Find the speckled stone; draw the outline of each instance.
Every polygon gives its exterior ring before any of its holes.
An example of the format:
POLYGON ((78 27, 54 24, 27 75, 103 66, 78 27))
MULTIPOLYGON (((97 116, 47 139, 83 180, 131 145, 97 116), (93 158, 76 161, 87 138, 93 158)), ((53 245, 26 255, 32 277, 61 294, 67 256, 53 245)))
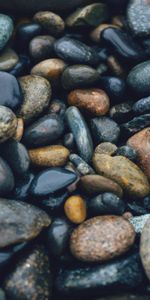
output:
POLYGON ((149 234, 150 228, 150 217, 149 217, 145 224, 145 225, 142 231, 140 243, 140 254, 143 266, 145 271, 148 278, 149 280, 150 278, 150 238, 149 234))
POLYGON ((127 11, 127 17, 129 26, 133 33, 138 36, 145 36, 150 34, 150 24, 149 20, 150 14, 150 5, 149 0, 130 0, 129 3, 127 11))
POLYGON ((145 114, 135 117, 131 120, 126 123, 122 124, 121 127, 121 128, 126 135, 129 136, 149 126, 150 126, 150 114, 145 114))
POLYGON ((20 141, 22 138, 24 131, 24 122, 22 118, 17 118, 17 126, 16 131, 13 137, 16 141, 20 141))
POLYGON ((94 153, 103 154, 107 154, 111 156, 111 155, 115 154, 116 150, 117 152, 117 147, 116 145, 109 142, 106 142, 99 144, 95 149, 94 153))
POLYGON ((133 107, 132 108, 132 109, 134 113, 135 114, 139 115, 141 114, 150 113, 150 95, 149 97, 143 98, 134 103, 133 107))
POLYGON ((14 244, 23 242, 28 241, 36 237, 41 231, 44 227, 48 227, 50 225, 51 221, 48 215, 43 211, 38 208, 24 202, 18 202, 14 200, 2 199, 0 199, 0 217, 1 229, 0 244, 0 248, 1 248, 14 244))
POLYGON ((17 125, 17 119, 15 115, 12 111, 12 110, 4 106, 1 106, 0 104, 0 143, 2 143, 8 139, 14 136, 14 135, 16 131, 17 125))
POLYGON ((17 54, 14 50, 10 48, 6 48, 0 55, 0 71, 7 71, 11 69, 18 63, 19 59, 18 55, 17 54))
POLYGON ((32 59, 36 62, 37 62, 48 59, 52 55, 53 51, 53 47, 55 39, 55 38, 49 35, 40 35, 42 36, 37 36, 30 41, 29 46, 29 52, 32 59))
POLYGON ((149 194, 150 188, 149 183, 147 178, 138 166, 125 157, 121 156, 118 156, 112 157, 108 155, 104 154, 94 154, 93 161, 94 166, 96 171, 101 175, 105 176, 113 180, 119 184, 122 187, 126 194, 137 197, 137 198, 141 198, 149 194))
POLYGON ((2 196, 6 195, 12 191, 15 185, 15 181, 14 176, 11 169, 10 168, 6 161, 4 160, 0 157, 0 195, 2 196))
POLYGON ((55 36, 57 36, 61 34, 64 30, 65 26, 65 24, 62 18, 58 15, 50 11, 39 11, 34 15, 33 20, 41 25, 41 26, 46 32, 55 36))
POLYGON ((39 245, 35 245, 34 247, 26 252, 18 259, 17 264, 15 264, 7 276, 5 280, 4 287, 6 292, 6 296, 10 299, 14 299, 18 300, 23 299, 25 300, 32 299, 49 300, 51 296, 52 282, 50 266, 49 258, 46 250, 44 246, 39 245))
POLYGON ((8 16, 3 14, 0 14, 0 50, 2 50, 4 48, 11 37, 13 32, 14 27, 12 19, 8 16))
POLYGON ((78 172, 82 175, 94 174, 95 172, 92 167, 88 164, 78 155, 73 153, 73 155, 72 153, 69 157, 69 160, 75 165, 78 172))
POLYGON ((91 128, 92 134, 95 140, 96 144, 98 144, 101 142, 106 142, 115 143, 118 141, 120 134, 120 129, 117 123, 108 117, 102 116, 103 117, 98 117, 91 119, 91 128))
POLYGON ((19 116, 23 118, 25 122, 29 122, 40 115, 43 111, 44 109, 48 107, 50 101, 51 95, 51 87, 49 82, 44 78, 39 76, 33 75, 27 75, 25 76, 20 78, 19 80, 21 87, 23 93, 24 99, 23 103, 18 113, 19 116))
POLYGON ((70 152, 69 151, 68 149, 63 146, 59 145, 52 145, 54 146, 50 146, 33 149, 29 150, 29 154, 31 161, 32 164, 37 166, 46 167, 60 167, 65 165, 69 157, 70 152))
POLYGON ((149 86, 150 78, 150 60, 143 62, 135 66, 129 73, 127 78, 127 82, 130 88, 139 96, 149 96, 150 92, 150 84, 149 86))
POLYGON ((79 182, 79 186, 85 194, 86 193, 90 195, 93 195, 106 192, 110 192, 115 194, 119 196, 120 197, 122 197, 123 193, 122 189, 119 184, 118 184, 114 181, 102 176, 98 175, 84 175, 86 176, 82 176, 79 182))
POLYGON ((109 260, 115 257, 119 256, 127 251, 133 245, 135 238, 135 232, 133 227, 128 221, 121 217, 115 216, 99 216, 93 218, 86 221, 82 224, 77 227, 73 232, 71 236, 70 244, 70 248, 73 255, 78 259, 84 261, 92 262, 99 261, 101 262, 109 260))
POLYGON ((70 221, 76 224, 79 224, 86 220, 86 203, 84 199, 80 196, 76 195, 74 196, 72 196, 67 199, 64 205, 64 210, 67 217, 70 221))
POLYGON ((134 228, 136 233, 139 234, 141 234, 145 225, 147 221, 150 217, 150 214, 147 214, 139 216, 131 217, 128 219, 131 224, 132 224, 134 228))
POLYGON ((69 105, 71 105, 75 106, 84 111, 86 111, 95 116, 101 116, 107 114, 110 104, 109 98, 105 92, 103 90, 99 89, 79 89, 72 91, 68 96, 68 101, 69 105))

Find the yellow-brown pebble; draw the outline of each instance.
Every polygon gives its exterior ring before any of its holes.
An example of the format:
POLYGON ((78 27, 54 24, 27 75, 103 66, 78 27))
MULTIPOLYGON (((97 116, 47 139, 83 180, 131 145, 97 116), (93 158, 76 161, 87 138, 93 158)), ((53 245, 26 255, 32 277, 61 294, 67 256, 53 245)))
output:
POLYGON ((18 118, 17 121, 17 128, 15 134, 13 138, 17 141, 21 141, 24 131, 24 122, 22 118, 18 118))
POLYGON ((81 196, 75 195, 76 196, 72 196, 67 199, 64 206, 64 210, 66 215, 70 221, 76 224, 79 224, 83 222, 86 218, 86 205, 85 201, 81 196))
POLYGON ((65 165, 68 159, 70 153, 68 149, 65 147, 61 145, 52 145, 54 146, 49 146, 33 149, 29 150, 29 154, 31 161, 32 164, 43 167, 60 167, 65 165))

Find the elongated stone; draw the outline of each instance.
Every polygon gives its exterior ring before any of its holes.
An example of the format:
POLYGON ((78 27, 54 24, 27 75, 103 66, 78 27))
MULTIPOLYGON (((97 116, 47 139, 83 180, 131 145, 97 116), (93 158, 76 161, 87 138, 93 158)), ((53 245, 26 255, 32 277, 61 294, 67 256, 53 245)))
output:
POLYGON ((3 14, 0 14, 0 50, 2 50, 4 48, 11 37, 13 32, 14 27, 12 19, 8 16, 3 14))

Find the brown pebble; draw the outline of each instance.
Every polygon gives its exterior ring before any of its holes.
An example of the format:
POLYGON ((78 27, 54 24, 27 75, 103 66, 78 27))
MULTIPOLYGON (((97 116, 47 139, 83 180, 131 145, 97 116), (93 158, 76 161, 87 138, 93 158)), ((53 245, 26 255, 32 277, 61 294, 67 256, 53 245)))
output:
POLYGON ((145 225, 142 231, 140 243, 140 254, 143 266, 147 276, 150 281, 150 217, 145 224, 145 225))
POLYGON ((105 92, 103 90, 94 88, 96 89, 78 89, 71 92, 70 93, 68 96, 68 101, 69 105, 78 107, 79 108, 84 110, 82 111, 86 111, 92 114, 92 115, 99 116, 104 115, 108 112, 110 104, 109 98, 105 92))
POLYGON ((116 15, 118 16, 114 16, 112 19, 112 24, 121 28, 123 28, 125 26, 124 22, 125 24, 125 20, 123 15, 116 15))
POLYGON ((70 221, 76 224, 79 224, 83 222, 86 218, 86 203, 84 199, 80 196, 74 195, 76 196, 72 196, 67 199, 64 206, 64 210, 67 217, 70 221))
POLYGON ((101 262, 109 260, 115 257, 119 256, 124 253, 130 249, 134 242, 135 238, 135 232, 133 226, 126 220, 122 217, 114 216, 99 216, 90 219, 86 221, 77 227, 73 232, 71 236, 70 244, 70 248, 72 253, 77 259, 88 262, 101 262))
POLYGON ((36 13, 33 18, 34 20, 35 21, 41 25, 44 30, 48 33, 53 35, 56 36, 60 35, 64 30, 65 26, 65 24, 62 18, 58 15, 50 11, 40 11, 36 13))
POLYGON ((116 151, 117 150, 117 146, 114 144, 109 142, 105 142, 100 144, 95 148, 95 152, 93 153, 104 154, 113 155, 116 151))
POLYGON ((128 220, 133 217, 133 216, 131 212, 126 212, 121 216, 128 220))
POLYGON ((123 193, 122 188, 115 182, 114 181, 102 176, 98 175, 84 175, 86 176, 82 176, 79 183, 79 187, 85 192, 90 195, 93 195, 106 192, 110 192, 115 194, 120 197, 122 197, 123 193))
POLYGON ((119 27, 114 25, 108 24, 101 24, 93 30, 91 31, 90 36, 91 40, 97 43, 98 43, 100 42, 101 34, 104 29, 112 27, 110 28, 117 28, 119 27))
POLYGON ((19 142, 20 141, 21 141, 24 131, 24 122, 22 118, 18 118, 17 121, 17 126, 15 134, 13 137, 15 140, 19 142))
POLYGON ((49 146, 33 149, 29 150, 29 154, 31 161, 32 164, 35 165, 43 167, 60 167, 65 165, 69 157, 70 153, 68 149, 63 146, 59 145, 55 145, 53 146, 49 146))
POLYGON ((126 75, 126 73, 124 69, 116 57, 112 55, 110 55, 107 60, 108 68, 109 66, 110 72, 111 70, 113 74, 119 77, 124 78, 126 75))

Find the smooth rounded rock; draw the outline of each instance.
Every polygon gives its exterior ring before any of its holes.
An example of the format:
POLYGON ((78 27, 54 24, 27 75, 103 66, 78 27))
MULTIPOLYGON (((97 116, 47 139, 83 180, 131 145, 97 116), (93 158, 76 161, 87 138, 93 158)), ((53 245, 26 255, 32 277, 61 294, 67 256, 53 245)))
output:
POLYGON ((72 196, 67 199, 64 205, 64 211, 68 219, 72 222, 76 224, 79 224, 86 220, 86 203, 84 199, 81 196, 75 195, 76 196, 72 196))
POLYGON ((2 143, 9 139, 9 138, 13 137, 16 131, 17 125, 17 119, 15 115, 12 111, 12 110, 4 106, 0 105, 0 143, 2 143))
POLYGON ((139 96, 149 96, 150 92, 150 84, 149 86, 150 78, 150 60, 141 63, 135 66, 129 73, 127 78, 127 82, 130 88, 139 96))
POLYGON ((12 35, 14 27, 12 19, 8 16, 3 14, 0 14, 0 29, 1 27, 0 32, 0 50, 1 50, 5 47, 7 43, 10 39, 12 35))
POLYGON ((96 144, 98 144, 101 142, 106 142, 115 143, 118 141, 120 134, 120 129, 117 123, 111 119, 107 117, 99 117, 91 119, 91 128, 92 134, 95 140, 96 144))
POLYGON ((18 55, 17 54, 14 50, 10 48, 7 48, 1 53, 0 58, 0 71, 8 71, 10 70, 18 63, 19 59, 18 55))
POLYGON ((50 11, 39 11, 34 15, 33 20, 41 25, 41 26, 46 32, 55 36, 57 36, 61 34, 64 30, 65 26, 65 24, 62 18, 58 15, 50 11))
POLYGON ((148 278, 149 280, 150 278, 150 240, 149 236, 150 224, 150 217, 149 217, 145 224, 145 225, 142 231, 140 245, 140 254, 143 266, 145 271, 148 278))
POLYGON ((78 259, 82 261, 89 262, 100 262, 107 261, 124 253, 133 245, 135 238, 135 232, 133 227, 128 221, 121 217, 115 216, 100 216, 92 218, 86 221, 82 224, 77 227, 73 232, 71 236, 70 244, 70 248, 73 255, 78 259))
POLYGON ((5 195, 12 191, 15 185, 15 181, 14 176, 11 169, 10 168, 6 161, 4 160, 0 157, 0 195, 5 195))
POLYGON ((138 115, 150 113, 150 95, 149 97, 143 98, 134 103, 133 107, 132 108, 133 112, 138 115))
POLYGON ((78 155, 73 153, 73 155, 72 153, 69 157, 69 160, 75 165, 78 172, 82 175, 94 174, 95 172, 92 167, 88 164, 78 155))
POLYGON ((127 88, 126 85, 125 80, 122 79, 118 77, 112 76, 102 76, 100 79, 100 86, 108 95, 113 102, 113 103, 117 103, 122 102, 122 101, 126 96, 127 92, 127 88))
POLYGON ((108 142, 102 142, 104 143, 100 143, 95 149, 94 153, 103 154, 107 154, 111 156, 111 155, 115 154, 115 153, 117 150, 117 146, 115 144, 108 142))
POLYGON ((129 26, 133 33, 134 34, 138 36, 146 36, 150 34, 150 26, 149 22, 150 10, 149 1, 147 0, 143 0, 142 2, 139 0, 130 0, 129 3, 127 11, 127 17, 129 26))
POLYGON ((42 36, 37 36, 30 41, 29 48, 29 52, 32 59, 37 62, 50 58, 53 52, 53 46, 55 41, 54 37, 53 37, 49 35, 40 35, 42 36))
POLYGON ((30 185, 34 177, 35 176, 33 172, 28 172, 21 178, 17 178, 16 182, 15 183, 15 187, 12 194, 13 195, 12 197, 17 200, 24 201, 29 200, 30 196, 29 191, 30 185))
POLYGON ((28 49, 29 42, 35 37, 40 35, 42 31, 42 30, 41 26, 37 23, 33 22, 30 22, 30 20, 28 21, 26 23, 26 21, 19 24, 16 29, 16 42, 18 45, 18 49, 23 52, 24 52, 24 49, 28 49))

